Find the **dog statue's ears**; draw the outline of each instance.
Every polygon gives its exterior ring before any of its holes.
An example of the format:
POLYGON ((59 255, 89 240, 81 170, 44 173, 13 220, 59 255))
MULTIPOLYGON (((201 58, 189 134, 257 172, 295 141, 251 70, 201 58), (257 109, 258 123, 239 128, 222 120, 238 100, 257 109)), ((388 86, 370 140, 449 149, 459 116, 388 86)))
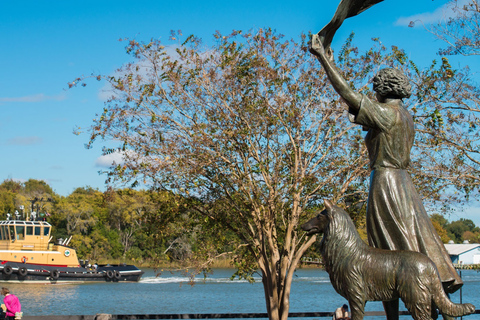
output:
POLYGON ((327 210, 331 211, 333 206, 334 206, 332 202, 329 200, 325 199, 324 202, 325 206, 327 210))

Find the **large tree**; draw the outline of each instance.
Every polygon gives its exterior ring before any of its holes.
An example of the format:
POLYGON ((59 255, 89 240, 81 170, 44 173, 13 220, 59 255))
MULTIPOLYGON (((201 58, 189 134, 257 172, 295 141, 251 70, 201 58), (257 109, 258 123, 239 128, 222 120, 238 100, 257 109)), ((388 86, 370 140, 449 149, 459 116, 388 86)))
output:
MULTIPOLYGON (((306 36, 301 43, 285 39, 271 30, 260 30, 254 33, 234 32, 227 36, 216 33, 214 46, 207 47, 198 39, 192 36, 174 46, 166 47, 158 41, 146 43, 130 42, 126 50, 134 56, 134 61, 123 66, 112 76, 94 75, 111 83, 113 94, 91 128, 91 144, 98 137, 122 142, 118 149, 106 149, 105 152, 120 152, 124 158, 109 171, 110 178, 126 181, 148 183, 184 196, 213 228, 226 230, 236 235, 240 242, 235 260, 241 275, 248 277, 254 270, 260 269, 265 290, 267 309, 271 319, 286 319, 288 314, 290 287, 294 271, 303 253, 316 240, 299 234, 298 226, 305 211, 324 198, 338 199, 351 191, 355 192, 365 181, 367 159, 362 146, 360 129, 353 127, 342 113, 337 96, 333 93, 317 63, 305 49, 306 36)), ((361 72, 361 66, 351 72, 361 72)), ((171 36, 178 39, 182 35, 176 34, 171 36)))

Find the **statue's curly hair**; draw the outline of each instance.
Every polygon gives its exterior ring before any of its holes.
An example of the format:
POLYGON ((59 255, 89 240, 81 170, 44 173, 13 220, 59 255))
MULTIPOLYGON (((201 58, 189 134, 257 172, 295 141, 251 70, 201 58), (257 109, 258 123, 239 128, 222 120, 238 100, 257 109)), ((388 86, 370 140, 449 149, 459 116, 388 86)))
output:
POLYGON ((391 68, 386 68, 379 71, 373 79, 373 89, 380 95, 384 97, 397 98, 406 98, 410 97, 411 93, 411 86, 408 79, 403 72, 397 69, 391 68))

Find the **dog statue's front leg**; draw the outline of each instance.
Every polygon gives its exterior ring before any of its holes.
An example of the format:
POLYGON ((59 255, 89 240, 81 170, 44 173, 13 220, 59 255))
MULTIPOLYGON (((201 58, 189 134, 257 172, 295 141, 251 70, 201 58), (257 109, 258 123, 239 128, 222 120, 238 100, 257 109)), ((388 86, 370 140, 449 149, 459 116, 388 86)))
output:
POLYGON ((349 303, 351 310, 351 320, 363 320, 365 311, 364 310, 366 301, 364 301, 360 299, 349 299, 349 303))
POLYGON ((391 301, 385 301, 383 302, 384 308, 386 315, 387 320, 398 320, 399 318, 399 299, 395 299, 391 301))

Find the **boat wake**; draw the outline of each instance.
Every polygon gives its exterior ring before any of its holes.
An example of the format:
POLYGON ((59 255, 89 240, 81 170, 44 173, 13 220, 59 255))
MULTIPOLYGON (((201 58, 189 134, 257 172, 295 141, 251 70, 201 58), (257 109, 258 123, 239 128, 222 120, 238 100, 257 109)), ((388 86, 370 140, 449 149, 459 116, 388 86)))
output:
MULTIPOLYGON (((171 283, 188 284, 190 283, 190 279, 188 277, 176 276, 160 276, 156 277, 154 276, 152 277, 143 277, 140 281, 140 283, 163 284, 171 283)), ((197 277, 194 281, 195 284, 210 283, 229 284, 250 283, 246 280, 240 280, 236 279, 232 280, 229 278, 222 278, 208 277, 205 279, 202 277, 197 277)), ((293 282, 302 282, 325 283, 330 283, 328 276, 326 277, 294 277, 293 282)), ((255 277, 255 283, 261 283, 261 277, 255 277)))

